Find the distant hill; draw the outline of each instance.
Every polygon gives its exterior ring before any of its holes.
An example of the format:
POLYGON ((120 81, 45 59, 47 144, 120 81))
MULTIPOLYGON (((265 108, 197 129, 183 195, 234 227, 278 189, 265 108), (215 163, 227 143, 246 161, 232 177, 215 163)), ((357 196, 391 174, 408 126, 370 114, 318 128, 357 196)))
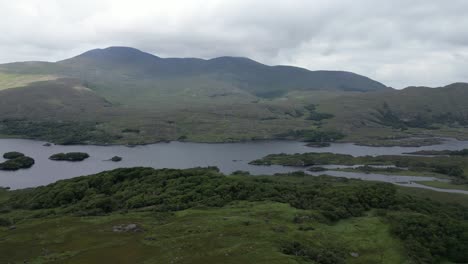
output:
POLYGON ((286 66, 268 66, 247 58, 233 57, 223 57, 207 60, 192 58, 162 58, 132 48, 122 47, 112 47, 104 49, 97 49, 89 51, 75 57, 54 63, 29 62, 0 65, 0 71, 19 73, 31 73, 52 74, 77 78, 84 82, 90 82, 107 89, 112 89, 116 87, 122 92, 121 85, 137 87, 141 90, 156 89, 179 89, 186 88, 185 83, 191 83, 196 86, 208 86, 214 83, 224 86, 238 88, 256 96, 265 97, 276 97, 295 90, 307 90, 372 91, 390 89, 382 84, 366 77, 349 72, 337 71, 311 71, 301 68, 286 66), (188 80, 184 83, 180 83, 180 79, 188 80), (158 84, 164 81, 164 85, 158 84))
MULTIPOLYGON (((338 127, 349 133, 357 133, 356 130, 363 129, 368 130, 372 128, 387 128, 396 130, 421 129, 426 133, 437 135, 445 129, 452 131, 446 136, 452 136, 457 135, 466 138, 468 134, 465 129, 468 125, 468 83, 456 83, 442 87, 435 88, 423 87, 410 87, 400 90, 392 90, 373 93, 345 95, 322 101, 319 110, 332 113, 336 116, 327 124, 332 127, 338 127)), ((384 132, 381 136, 385 136, 384 132)))

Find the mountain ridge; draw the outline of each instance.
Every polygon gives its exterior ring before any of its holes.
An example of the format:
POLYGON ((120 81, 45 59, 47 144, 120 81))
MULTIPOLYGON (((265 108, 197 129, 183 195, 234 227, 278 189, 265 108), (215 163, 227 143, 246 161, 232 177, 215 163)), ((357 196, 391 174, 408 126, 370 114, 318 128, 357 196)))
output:
MULTIPOLYGON (((188 58, 163 58, 134 48, 124 47, 110 47, 102 49, 94 49, 73 57, 53 63, 45 62, 4 64, 0 65, 0 70, 29 73, 34 72, 49 74, 56 74, 63 77, 72 77, 91 82, 96 79, 100 82, 104 82, 104 86, 119 86, 114 82, 124 82, 127 75, 135 79, 133 85, 137 86, 138 79, 145 80, 172 79, 204 77, 230 86, 234 86, 260 97, 276 97, 293 90, 323 90, 356 91, 364 92, 391 89, 381 83, 364 76, 355 73, 344 71, 330 71, 326 70, 312 71, 304 68, 282 65, 270 66, 245 57, 222 56, 210 59, 188 58), (95 75, 105 76, 102 78, 95 75)), ((173 82, 169 86, 174 86, 173 82)))

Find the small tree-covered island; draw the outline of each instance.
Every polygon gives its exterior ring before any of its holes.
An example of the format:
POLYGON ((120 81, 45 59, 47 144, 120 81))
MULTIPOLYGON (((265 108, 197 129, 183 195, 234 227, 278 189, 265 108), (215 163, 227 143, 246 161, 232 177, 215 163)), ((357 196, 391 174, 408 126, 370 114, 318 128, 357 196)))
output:
POLYGON ((114 162, 118 162, 122 161, 122 157, 118 156, 114 156, 109 160, 114 162))
POLYGON ((59 161, 82 161, 90 157, 88 153, 78 152, 71 152, 67 153, 60 153, 54 154, 49 157, 50 160, 59 161))
POLYGON ((22 153, 14 151, 10 152, 4 153, 3 158, 7 160, 1 163, 0 164, 0 170, 4 170, 15 171, 20 169, 24 169, 31 168, 34 164, 35 162, 33 158, 26 156, 22 153))

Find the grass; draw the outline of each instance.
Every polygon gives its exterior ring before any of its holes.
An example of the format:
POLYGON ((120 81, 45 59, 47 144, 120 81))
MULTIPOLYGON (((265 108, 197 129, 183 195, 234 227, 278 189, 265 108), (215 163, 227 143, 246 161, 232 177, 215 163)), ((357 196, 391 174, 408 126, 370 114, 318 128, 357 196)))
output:
POLYGON ((269 202, 237 202, 222 208, 216 209, 190 209, 171 214, 167 213, 163 214, 145 212, 81 218, 69 216, 43 219, 33 219, 18 223, 16 230, 0 229, 0 262, 5 263, 10 262, 15 263, 27 260, 31 263, 199 263, 307 263, 304 259, 283 254, 280 249, 283 241, 291 240, 304 241, 313 240, 318 243, 327 244, 340 242, 351 252, 358 252, 360 256, 356 258, 348 256, 349 263, 402 263, 406 259, 399 240, 391 236, 387 225, 378 218, 370 215, 341 221, 330 226, 318 223, 307 223, 315 230, 305 231, 298 230, 300 225, 293 222, 294 216, 302 211, 285 204, 269 202), (144 228, 145 232, 129 233, 112 233, 112 225, 136 223, 144 228))
POLYGON ((370 213, 369 216, 353 218, 341 221, 331 226, 325 226, 320 229, 323 236, 331 235, 336 236, 337 239, 348 246, 350 252, 359 252, 359 258, 352 258, 348 259, 348 263, 405 263, 406 259, 401 242, 390 235, 389 226, 378 217, 372 216, 370 213))
POLYGON ((0 90, 25 86, 31 83, 40 81, 44 81, 53 80, 58 78, 52 75, 30 74, 20 74, 8 73, 0 72, 0 90))
POLYGON ((5 188, 0 188, 0 202, 2 202, 8 199, 9 198, 9 194, 8 190, 4 189, 5 188))

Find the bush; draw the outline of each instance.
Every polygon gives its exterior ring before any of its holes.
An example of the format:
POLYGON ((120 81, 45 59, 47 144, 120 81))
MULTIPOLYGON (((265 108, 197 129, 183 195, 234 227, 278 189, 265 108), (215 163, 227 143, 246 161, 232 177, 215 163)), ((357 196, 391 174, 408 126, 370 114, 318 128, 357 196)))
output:
POLYGON ((392 232, 402 239, 405 242, 408 253, 416 260, 420 263, 438 263, 442 257, 446 257, 451 261, 459 263, 459 262, 468 262, 468 238, 467 225, 446 216, 433 215, 429 215, 409 213, 399 213, 391 217, 392 232))
POLYGON ((0 226, 8 226, 12 225, 12 222, 8 219, 4 218, 0 218, 0 226))

